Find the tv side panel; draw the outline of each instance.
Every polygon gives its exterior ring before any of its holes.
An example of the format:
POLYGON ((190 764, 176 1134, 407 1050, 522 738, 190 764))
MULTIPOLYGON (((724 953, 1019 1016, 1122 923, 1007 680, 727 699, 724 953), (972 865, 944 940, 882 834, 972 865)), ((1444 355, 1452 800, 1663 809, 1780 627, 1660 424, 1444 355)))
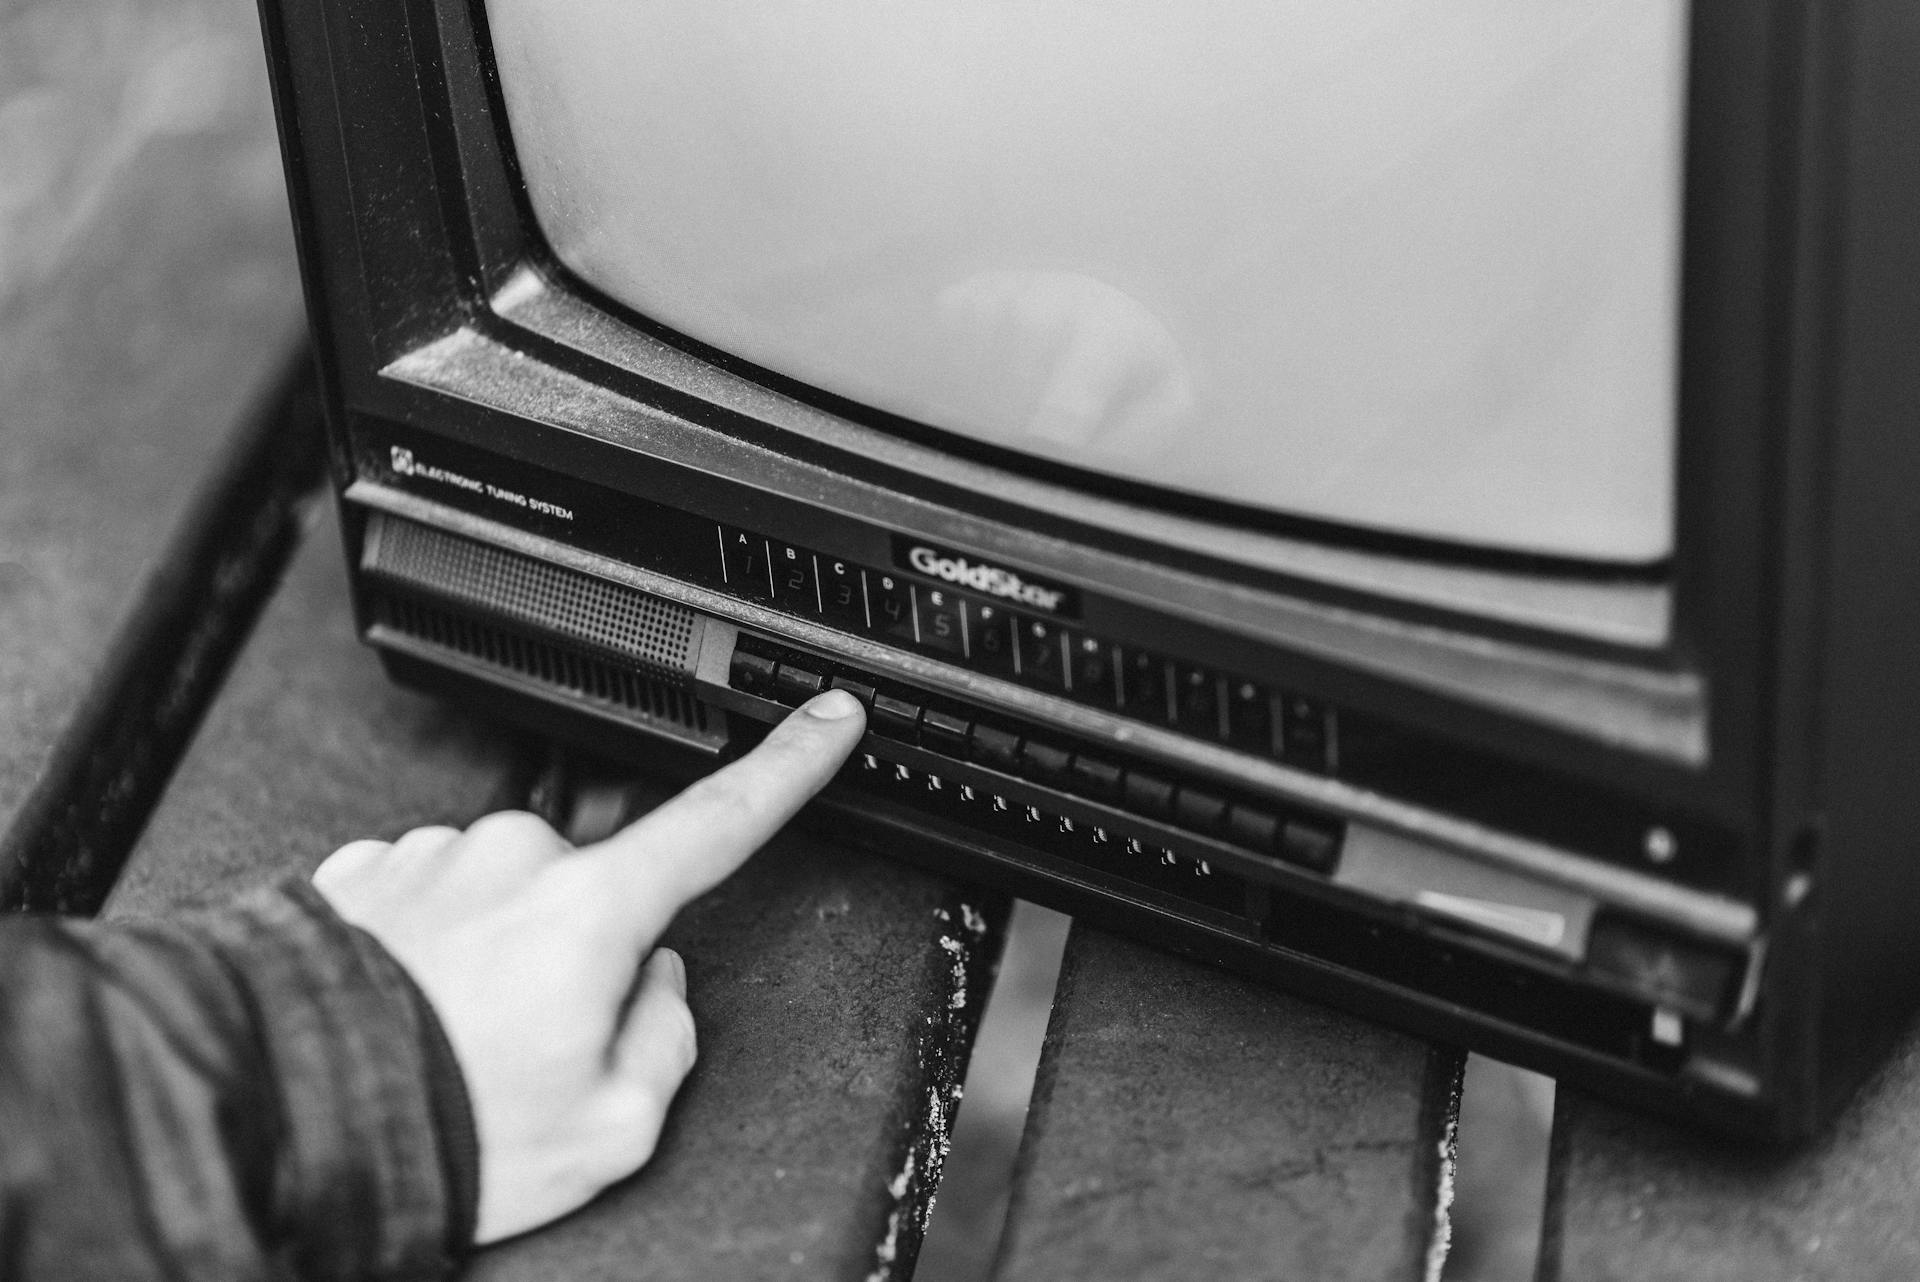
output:
POLYGON ((1920 163, 1920 10, 1904 0, 1864 0, 1849 7, 1840 52, 1852 78, 1845 86, 1835 297, 1826 589, 1820 640, 1826 656, 1820 693, 1822 724, 1806 728, 1822 746, 1819 775, 1821 852, 1813 879, 1821 968, 1819 1021, 1825 1106, 1833 1108, 1907 1026, 1920 991, 1920 664, 1920 163))

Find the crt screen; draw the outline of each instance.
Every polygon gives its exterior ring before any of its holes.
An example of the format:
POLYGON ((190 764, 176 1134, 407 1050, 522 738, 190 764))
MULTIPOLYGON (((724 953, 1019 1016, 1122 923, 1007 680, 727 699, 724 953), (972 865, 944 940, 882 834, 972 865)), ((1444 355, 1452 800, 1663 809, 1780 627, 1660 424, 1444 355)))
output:
POLYGON ((1474 545, 1621 562, 1652 562, 1671 552, 1685 5, 1668 0, 950 0, 488 0, 487 12, 515 150, 544 236, 578 276, 657 322, 808 384, 950 432, 1077 467, 1262 509, 1474 545))

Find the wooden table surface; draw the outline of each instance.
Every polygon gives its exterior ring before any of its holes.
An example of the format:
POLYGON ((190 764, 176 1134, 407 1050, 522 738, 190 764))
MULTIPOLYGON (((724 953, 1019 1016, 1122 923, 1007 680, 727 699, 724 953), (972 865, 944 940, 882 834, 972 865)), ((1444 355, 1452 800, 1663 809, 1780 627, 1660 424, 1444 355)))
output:
MULTIPOLYGON (((335 528, 320 486, 311 404, 287 378, 301 314, 254 18, 247 0, 32 0, 0 10, 0 622, 0 886, 10 904, 91 910, 124 863, 107 912, 145 914, 309 867, 344 840, 552 800, 594 773, 531 742, 390 685, 352 635, 335 528)), ((481 1256, 473 1273, 486 1278, 908 1277, 998 942, 1001 899, 793 832, 674 927, 689 964, 705 1053, 652 1167, 578 1216, 481 1256)), ((1075 929, 1055 1003, 997 1275, 1003 1278, 1424 1278, 1433 1264, 1461 1056, 1092 930, 1075 929)), ((1787 1155, 1719 1144, 1561 1093, 1541 1278, 1920 1278, 1920 1046, 1911 1042, 1827 1139, 1787 1155)))

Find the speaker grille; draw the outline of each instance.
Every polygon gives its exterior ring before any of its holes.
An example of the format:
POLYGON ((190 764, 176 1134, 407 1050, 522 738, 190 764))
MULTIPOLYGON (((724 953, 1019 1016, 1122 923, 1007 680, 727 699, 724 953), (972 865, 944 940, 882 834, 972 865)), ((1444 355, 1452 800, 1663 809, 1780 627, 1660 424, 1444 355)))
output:
POLYGON ((692 671, 696 641, 696 616, 689 609, 604 580, 403 519, 376 513, 369 522, 362 564, 368 574, 473 610, 480 616, 502 618, 606 652, 670 678, 682 678, 692 671))
POLYGON ((377 640, 383 630, 465 658, 471 663, 516 676, 576 701, 591 702, 628 720, 673 725, 705 736, 711 731, 709 709, 689 692, 648 673, 603 656, 516 629, 433 600, 379 590, 370 599, 377 640))

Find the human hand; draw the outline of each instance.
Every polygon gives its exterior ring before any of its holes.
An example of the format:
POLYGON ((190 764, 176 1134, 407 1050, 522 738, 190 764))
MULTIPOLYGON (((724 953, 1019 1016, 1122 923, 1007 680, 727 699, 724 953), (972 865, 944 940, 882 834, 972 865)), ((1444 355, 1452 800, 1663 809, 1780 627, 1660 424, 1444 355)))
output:
POLYGON ((314 883, 343 918, 369 931, 396 957, 422 989, 447 1033, 469 1090, 479 1136, 480 1188, 476 1242, 483 1244, 529 1230, 571 1211, 645 1163, 653 1152, 670 1101, 694 1063, 696 1044, 680 957, 654 944, 677 911, 736 869, 827 782, 857 742, 865 724, 857 699, 838 691, 820 695, 788 718, 751 754, 709 776, 605 841, 575 850, 539 817, 515 811, 486 816, 462 832, 446 827, 417 828, 395 842, 359 841, 339 849, 314 872, 314 883))

